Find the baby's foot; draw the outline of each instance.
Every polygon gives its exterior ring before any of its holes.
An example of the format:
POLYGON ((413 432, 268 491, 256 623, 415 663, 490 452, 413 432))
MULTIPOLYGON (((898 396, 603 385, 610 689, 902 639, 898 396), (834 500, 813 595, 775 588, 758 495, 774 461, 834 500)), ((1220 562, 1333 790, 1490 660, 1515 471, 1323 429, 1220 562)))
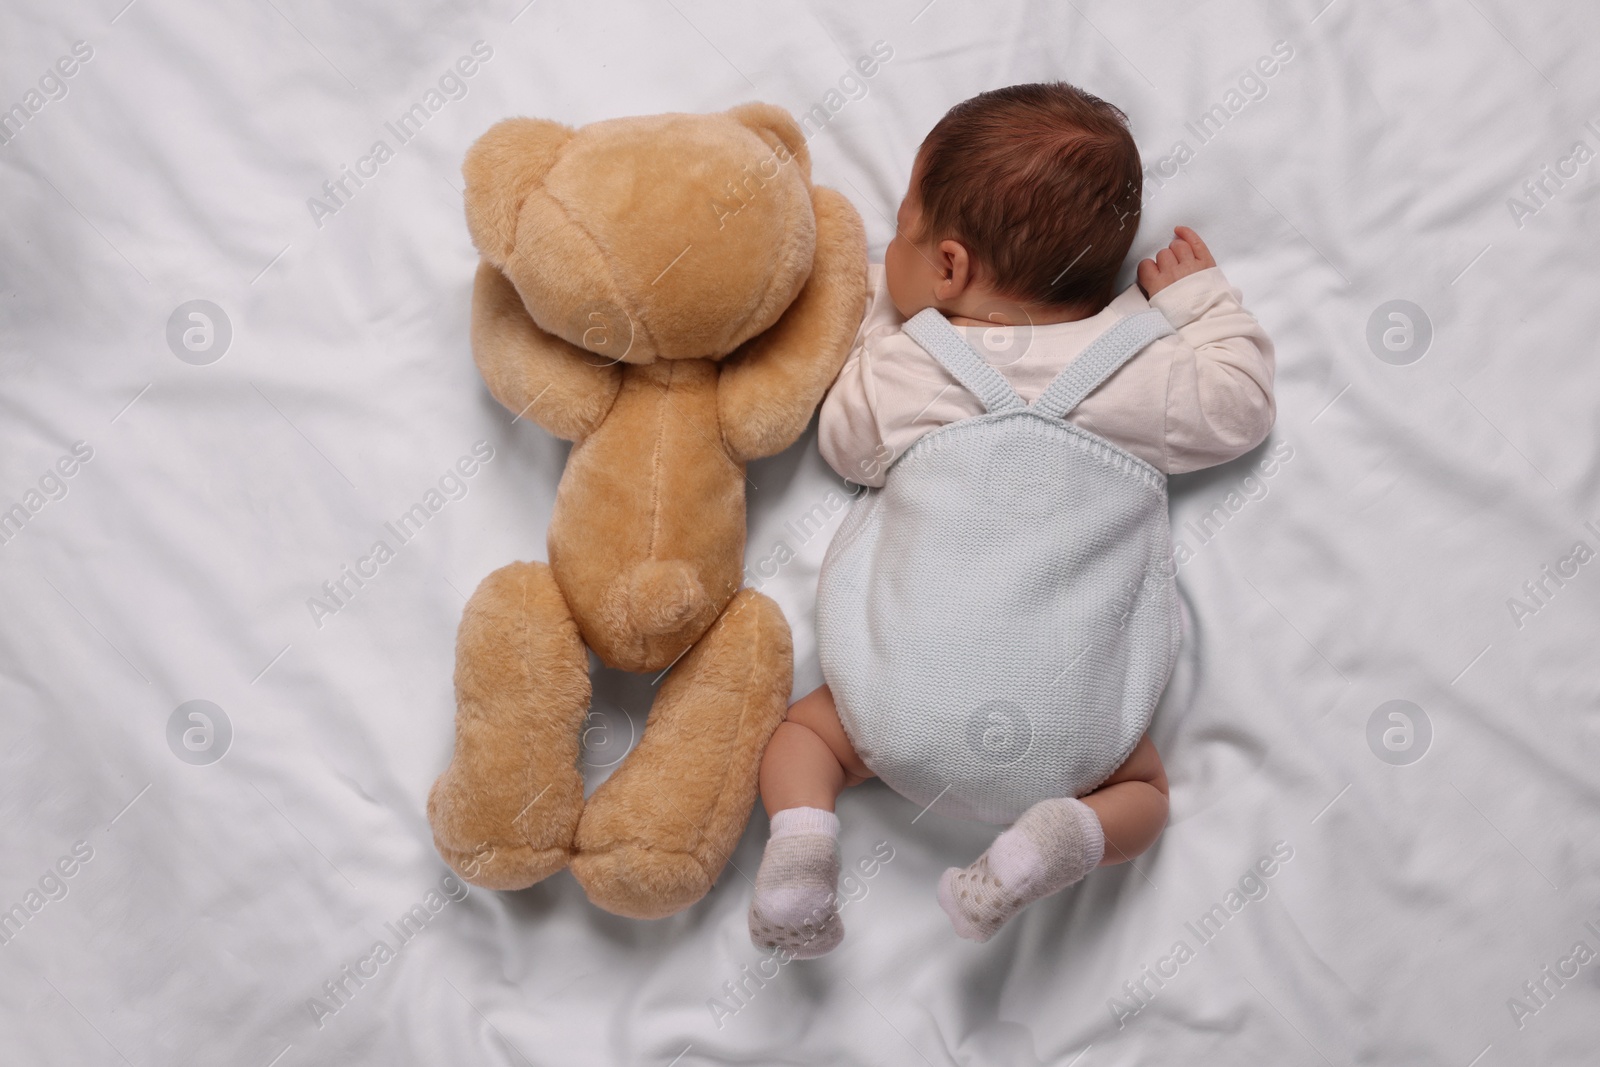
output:
POLYGON ((937 898, 959 936, 978 942, 990 940, 1003 924, 1030 902, 1073 884, 1099 865, 1104 849, 1104 836, 1097 816, 1089 806, 1074 798, 1054 798, 1034 804, 1009 828, 1002 832, 978 860, 965 869, 947 868, 938 883, 937 898))
POLYGON ((772 815, 772 835, 763 853, 748 918, 751 941, 760 948, 785 950, 796 958, 810 959, 826 954, 841 942, 845 929, 837 913, 838 900, 836 890, 840 867, 837 839, 839 822, 833 812, 802 807, 782 810, 772 815))

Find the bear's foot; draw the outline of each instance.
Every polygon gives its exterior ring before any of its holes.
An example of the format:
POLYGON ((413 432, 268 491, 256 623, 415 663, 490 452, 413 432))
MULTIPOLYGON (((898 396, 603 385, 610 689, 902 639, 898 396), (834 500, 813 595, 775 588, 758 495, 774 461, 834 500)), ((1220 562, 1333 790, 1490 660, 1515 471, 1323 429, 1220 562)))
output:
POLYGON ((593 903, 613 913, 636 918, 659 918, 679 912, 704 896, 720 873, 746 825, 755 798, 760 760, 766 744, 785 714, 792 682, 793 658, 790 631, 779 607, 769 598, 747 588, 740 591, 697 644, 672 669, 658 691, 641 742, 590 798, 578 827, 571 869, 593 903))
POLYGON ((480 584, 464 611, 457 642, 456 691, 458 704, 455 751, 451 763, 434 785, 428 801, 428 816, 441 857, 466 881, 490 889, 523 889, 567 865, 583 806, 583 782, 577 767, 579 735, 591 699, 586 653, 575 624, 546 564, 516 563, 493 572, 480 584))

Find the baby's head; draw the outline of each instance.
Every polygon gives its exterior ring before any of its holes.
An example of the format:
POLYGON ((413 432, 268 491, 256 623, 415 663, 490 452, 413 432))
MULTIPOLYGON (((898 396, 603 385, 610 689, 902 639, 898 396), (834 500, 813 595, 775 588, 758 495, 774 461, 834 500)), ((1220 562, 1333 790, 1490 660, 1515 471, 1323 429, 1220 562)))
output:
POLYGON ((889 296, 905 318, 931 305, 947 314, 997 321, 1057 321, 1095 314, 1113 299, 1117 275, 1137 231, 1142 191, 1141 163, 1124 114, 1114 106, 1066 83, 1021 84, 983 93, 952 107, 928 134, 920 148, 884 262, 889 296))

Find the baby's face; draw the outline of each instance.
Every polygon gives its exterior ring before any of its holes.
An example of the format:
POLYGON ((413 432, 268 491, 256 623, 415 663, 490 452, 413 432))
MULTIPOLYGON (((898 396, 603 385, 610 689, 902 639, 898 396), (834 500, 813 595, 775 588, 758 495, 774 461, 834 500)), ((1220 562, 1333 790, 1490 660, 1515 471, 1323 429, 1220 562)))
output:
POLYGON ((921 211, 918 194, 921 170, 920 153, 914 165, 908 188, 897 213, 896 232, 885 252, 885 270, 888 293, 898 312, 908 319, 925 308, 937 305, 933 287, 943 278, 929 253, 912 241, 910 235, 921 235, 921 211))

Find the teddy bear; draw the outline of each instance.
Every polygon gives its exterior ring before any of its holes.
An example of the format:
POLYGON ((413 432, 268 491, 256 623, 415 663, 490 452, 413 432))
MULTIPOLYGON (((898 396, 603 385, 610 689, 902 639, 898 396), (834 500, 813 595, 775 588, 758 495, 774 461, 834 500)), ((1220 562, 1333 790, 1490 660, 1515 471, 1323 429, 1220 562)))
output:
POLYGON ((709 891, 743 832, 753 805, 761 753, 785 713, 794 673, 790 630, 775 601, 743 585, 747 462, 783 451, 799 437, 844 360, 866 308, 866 248, 861 218, 842 194, 813 184, 805 137, 786 110, 752 102, 715 114, 670 114, 599 121, 579 128, 530 117, 502 120, 472 144, 463 164, 466 222, 480 258, 472 298, 471 345, 490 393, 516 417, 572 443, 547 532, 547 562, 514 562, 487 575, 464 608, 457 636, 455 747, 427 802, 436 848, 458 875, 483 888, 519 890, 568 867, 594 905, 621 916, 658 919, 685 909, 709 891), (586 801, 577 758, 591 696, 587 649, 613 669, 663 674, 637 746, 586 801))

